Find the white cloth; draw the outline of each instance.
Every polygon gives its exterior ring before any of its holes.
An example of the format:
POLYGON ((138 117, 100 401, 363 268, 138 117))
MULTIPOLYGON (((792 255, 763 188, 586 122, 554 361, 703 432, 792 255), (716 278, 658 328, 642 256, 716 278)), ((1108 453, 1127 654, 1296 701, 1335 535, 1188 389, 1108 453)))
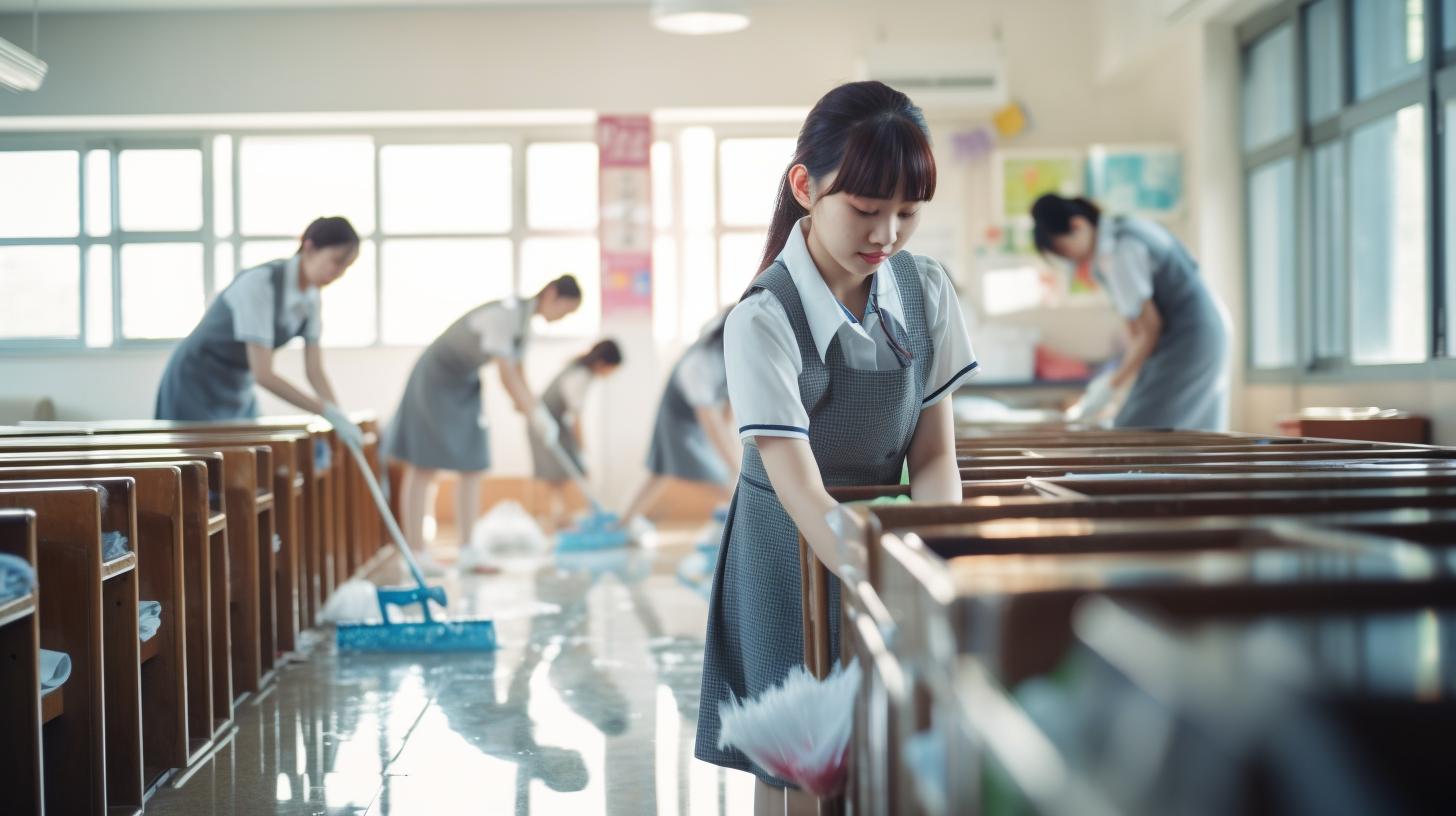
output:
POLYGON ((71 673, 71 661, 67 653, 43 649, 39 649, 40 686, 43 691, 55 689, 63 684, 68 680, 71 673))
MULTIPOLYGON (((725 336, 725 365, 729 398, 740 426, 740 437, 777 436, 808 439, 809 415, 799 396, 798 378, 803 368, 800 353, 786 310, 773 294, 759 289, 735 307, 728 318, 725 336)), ((873 276, 870 302, 861 321, 855 319, 830 291, 811 258, 804 235, 807 217, 791 233, 779 260, 785 264, 797 288, 820 360, 837 335, 848 366, 864 370, 891 370, 903 365, 883 326, 881 314, 904 327, 905 317, 888 259, 873 276)), ((934 351, 923 408, 934 405, 979 370, 955 292, 939 262, 924 256, 914 256, 924 295, 925 320, 934 351)))
POLYGON ((160 626, 161 603, 156 601, 139 601, 138 609, 139 640, 143 642, 150 640, 157 632, 160 626))
MULTIPOLYGON (((233 314, 235 340, 273 349, 275 339, 275 295, 271 266, 266 264, 243 271, 222 294, 233 314)), ((285 262, 283 278, 283 306, 291 333, 295 333, 301 328, 306 344, 318 344, 321 331, 321 302, 318 288, 313 286, 299 290, 299 256, 295 255, 285 262)))
POLYGON ((480 349, 493 357, 506 359, 512 362, 519 362, 523 357, 531 336, 530 323, 536 309, 536 299, 522 300, 512 297, 480 306, 469 319, 470 328, 480 337, 480 349), (522 342, 516 344, 516 337, 522 337, 522 342))
POLYGON ((676 371, 677 384, 685 400, 694 408, 719 406, 728 400, 728 384, 724 352, 715 344, 695 345, 688 350, 676 371))
POLYGON ((1134 320, 1140 316, 1144 302, 1153 296, 1153 267, 1148 247, 1138 238, 1124 235, 1119 241, 1109 221, 1098 233, 1096 260, 1096 270, 1116 311, 1127 320, 1134 320))

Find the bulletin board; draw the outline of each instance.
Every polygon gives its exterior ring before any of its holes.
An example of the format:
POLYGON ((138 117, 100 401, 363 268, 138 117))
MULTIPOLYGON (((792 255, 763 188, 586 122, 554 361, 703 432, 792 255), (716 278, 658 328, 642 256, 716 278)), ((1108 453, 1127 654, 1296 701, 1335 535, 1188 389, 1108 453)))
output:
POLYGON ((1032 204, 1043 194, 1054 193, 1065 196, 1082 195, 1084 176, 1083 152, 1075 149, 1060 150, 999 150, 993 162, 993 187, 998 193, 996 197, 997 219, 1001 224, 1017 218, 1029 217, 1032 204))
POLYGON ((1183 203, 1183 178, 1181 152, 1175 145, 1095 145, 1089 148, 1087 166, 1087 189, 1092 197, 1109 213, 1166 219, 1181 214, 1183 203))

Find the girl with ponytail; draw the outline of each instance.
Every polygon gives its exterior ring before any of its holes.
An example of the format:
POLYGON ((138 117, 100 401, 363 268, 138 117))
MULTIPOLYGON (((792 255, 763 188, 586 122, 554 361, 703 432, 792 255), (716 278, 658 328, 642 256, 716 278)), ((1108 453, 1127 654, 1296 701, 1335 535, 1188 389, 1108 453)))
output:
MULTIPOLYGON (((949 394, 978 369, 955 294, 940 263, 904 251, 936 186, 936 169, 924 116, 906 95, 878 81, 848 83, 829 92, 811 110, 800 132, 795 155, 785 171, 759 273, 727 320, 724 339, 728 389, 745 452, 719 555, 707 633, 696 757, 758 776, 757 813, 811 812, 812 800, 729 745, 720 745, 719 704, 755 697, 780 683, 803 658, 798 541, 801 532, 820 560, 838 574, 837 540, 825 518, 837 505, 827 489, 846 486, 899 484, 906 469, 914 500, 955 503, 961 498, 949 394)), ((839 582, 830 580, 831 642, 838 642, 839 582)))

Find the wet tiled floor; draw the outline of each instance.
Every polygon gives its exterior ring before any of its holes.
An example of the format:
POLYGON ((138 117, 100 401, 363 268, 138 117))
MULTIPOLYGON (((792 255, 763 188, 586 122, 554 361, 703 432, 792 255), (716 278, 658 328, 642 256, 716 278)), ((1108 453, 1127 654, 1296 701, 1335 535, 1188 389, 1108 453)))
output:
MULTIPOLYGON (((445 814, 633 814, 737 816, 752 813, 753 778, 692 759, 707 602, 677 578, 678 565, 694 552, 687 536, 668 537, 658 550, 629 549, 510 562, 499 575, 450 574, 441 579, 450 595, 452 614, 494 618, 501 648, 493 653, 438 655, 338 655, 328 631, 309 632, 309 647, 280 670, 276 682, 239 706, 236 731, 212 758, 179 775, 147 802, 148 816, 215 814, 368 814, 372 816, 441 816, 445 814)), ((390 583, 398 566, 391 563, 375 580, 390 583)))

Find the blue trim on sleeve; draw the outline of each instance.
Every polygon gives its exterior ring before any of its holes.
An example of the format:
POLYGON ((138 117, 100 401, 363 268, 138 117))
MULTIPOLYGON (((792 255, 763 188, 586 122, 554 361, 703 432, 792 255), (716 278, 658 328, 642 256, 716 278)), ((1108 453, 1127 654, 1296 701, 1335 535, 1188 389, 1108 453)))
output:
POLYGON ((978 361, 974 361, 962 369, 949 379, 946 383, 923 399, 922 404, 928 403, 938 397, 953 384, 968 373, 978 368, 979 364, 978 361))
POLYGON ((741 426, 739 430, 740 434, 753 430, 767 430, 793 432, 808 435, 807 429, 801 428, 794 426, 766 424, 752 424, 741 426))

